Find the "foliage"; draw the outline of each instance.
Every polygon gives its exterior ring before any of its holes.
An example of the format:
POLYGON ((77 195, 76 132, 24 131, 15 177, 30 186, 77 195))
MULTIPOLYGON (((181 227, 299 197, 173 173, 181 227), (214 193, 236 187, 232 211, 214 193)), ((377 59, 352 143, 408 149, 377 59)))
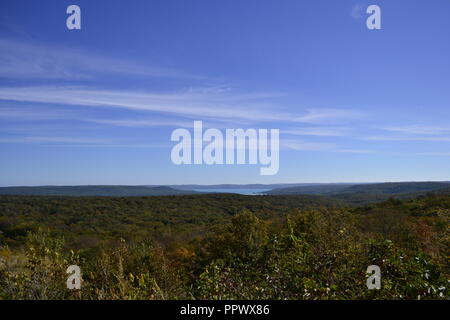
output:
POLYGON ((448 299, 449 259, 449 229, 450 195, 428 195, 409 200, 391 200, 355 208, 346 208, 315 197, 273 196, 192 195, 188 196, 140 198, 65 198, 43 197, 0 197, 0 299, 448 299), (82 273, 82 288, 78 292, 66 289, 67 267, 74 264, 80 266, 82 273), (366 270, 369 265, 378 265, 382 272, 382 289, 369 291, 366 286, 366 270))

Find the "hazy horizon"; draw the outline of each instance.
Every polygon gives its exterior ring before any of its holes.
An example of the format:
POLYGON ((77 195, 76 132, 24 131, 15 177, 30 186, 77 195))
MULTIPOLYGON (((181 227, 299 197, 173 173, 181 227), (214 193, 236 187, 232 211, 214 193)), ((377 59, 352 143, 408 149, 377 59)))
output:
POLYGON ((15 187, 71 187, 94 186, 131 186, 152 187, 167 186, 165 187, 188 186, 210 187, 215 186, 236 186, 259 185, 263 186, 276 185, 317 185, 340 184, 373 184, 396 183, 424 183, 429 182, 446 183, 450 182, 449 180, 425 180, 423 181, 369 181, 365 182, 361 181, 357 182, 307 182, 267 183, 226 183, 202 184, 190 183, 168 184, 141 184, 137 185, 127 184, 85 184, 73 185, 74 184, 61 185, 0 185, 0 188, 15 187))

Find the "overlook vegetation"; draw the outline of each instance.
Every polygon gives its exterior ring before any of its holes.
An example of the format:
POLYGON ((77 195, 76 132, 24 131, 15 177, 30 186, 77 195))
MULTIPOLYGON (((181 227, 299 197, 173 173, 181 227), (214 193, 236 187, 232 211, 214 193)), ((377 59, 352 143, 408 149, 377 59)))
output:
POLYGON ((315 195, 273 196, 244 196, 229 194, 212 194, 154 197, 62 197, 0 196, 0 299, 448 299, 450 236, 449 231, 450 195, 427 195, 405 200, 392 199, 362 206, 349 206, 338 200, 315 195), (67 267, 73 264, 80 266, 83 279, 81 291, 66 290, 67 267), (382 290, 367 290, 365 269, 370 265, 379 265, 382 273, 382 290))

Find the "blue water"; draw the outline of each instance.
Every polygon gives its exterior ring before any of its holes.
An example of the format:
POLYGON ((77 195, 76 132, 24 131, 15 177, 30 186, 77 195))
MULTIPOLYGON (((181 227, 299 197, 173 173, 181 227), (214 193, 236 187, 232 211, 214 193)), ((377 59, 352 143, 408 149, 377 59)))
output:
POLYGON ((202 192, 217 193, 232 193, 246 195, 257 195, 261 192, 269 191, 271 189, 194 189, 194 191, 202 192))

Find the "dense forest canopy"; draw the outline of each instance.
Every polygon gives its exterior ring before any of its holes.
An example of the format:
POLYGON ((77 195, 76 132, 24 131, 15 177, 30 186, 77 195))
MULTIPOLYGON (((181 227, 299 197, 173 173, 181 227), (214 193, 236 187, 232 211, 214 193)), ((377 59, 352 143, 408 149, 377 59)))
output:
POLYGON ((0 297, 7 299, 229 299, 442 299, 448 298, 449 260, 449 228, 450 196, 429 194, 406 200, 393 199, 361 206, 349 206, 342 201, 317 195, 267 196, 248 196, 226 194, 151 197, 94 197, 0 196, 0 297), (66 268, 72 264, 79 265, 83 273, 83 288, 76 296, 65 288, 66 268), (370 265, 379 265, 382 271, 383 288, 372 292, 366 288, 366 268, 370 265))
POLYGON ((265 194, 272 195, 320 195, 343 201, 348 204, 359 205, 384 201, 392 197, 403 199, 411 199, 429 193, 446 194, 450 193, 450 182, 396 182, 394 183, 377 183, 355 184, 323 184, 307 186, 297 186, 286 188, 278 188, 265 192, 265 194))

